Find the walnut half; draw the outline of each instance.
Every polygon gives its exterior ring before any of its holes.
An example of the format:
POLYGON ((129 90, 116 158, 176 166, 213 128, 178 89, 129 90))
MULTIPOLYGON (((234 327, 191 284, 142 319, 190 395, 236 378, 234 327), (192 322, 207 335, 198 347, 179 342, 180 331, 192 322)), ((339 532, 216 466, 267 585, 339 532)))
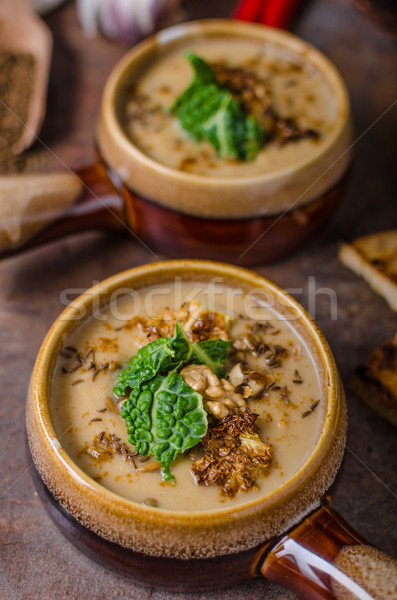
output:
POLYGON ((222 419, 228 415, 238 414, 247 408, 246 400, 240 394, 236 392, 234 386, 224 378, 220 379, 214 374, 208 366, 202 365, 187 365, 181 372, 181 374, 187 384, 203 396, 204 408, 210 413, 218 419, 222 419))

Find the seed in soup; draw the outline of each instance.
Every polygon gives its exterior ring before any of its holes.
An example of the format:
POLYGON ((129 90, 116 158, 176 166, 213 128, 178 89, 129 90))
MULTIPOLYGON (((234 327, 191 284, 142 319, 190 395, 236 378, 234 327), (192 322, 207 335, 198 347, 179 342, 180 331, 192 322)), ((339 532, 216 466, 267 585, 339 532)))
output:
POLYGON ((154 296, 152 287, 140 290, 138 303, 129 295, 119 300, 116 312, 110 305, 98 319, 91 318, 72 334, 67 344, 73 351, 62 348, 54 373, 52 415, 59 440, 72 459, 90 476, 106 488, 136 502, 154 500, 159 508, 178 510, 206 510, 254 499, 275 489, 300 467, 313 449, 320 432, 323 415, 322 402, 313 407, 321 397, 321 387, 317 369, 302 338, 276 311, 259 308, 254 317, 245 315, 246 295, 233 295, 233 288, 218 288, 215 309, 203 311, 208 302, 205 291, 209 284, 182 283, 181 294, 171 286, 164 286, 164 293, 154 296), (174 331, 176 319, 186 327, 191 345, 228 337, 230 346, 224 373, 216 374, 204 364, 184 364, 179 373, 189 387, 201 397, 208 423, 207 432, 201 441, 183 453, 178 452, 170 468, 177 484, 163 483, 161 473, 162 462, 154 456, 141 456, 128 438, 125 423, 119 413, 126 400, 112 395, 118 373, 140 349, 174 331), (234 470, 214 448, 218 448, 219 428, 234 454, 234 470), (100 341, 105 337, 113 341, 109 346, 100 341), (149 315, 147 308, 149 300, 153 305, 149 315), (194 303, 189 299, 197 294, 194 303), (233 297, 233 307, 228 306, 233 297), (232 430, 242 435, 232 435, 232 430))

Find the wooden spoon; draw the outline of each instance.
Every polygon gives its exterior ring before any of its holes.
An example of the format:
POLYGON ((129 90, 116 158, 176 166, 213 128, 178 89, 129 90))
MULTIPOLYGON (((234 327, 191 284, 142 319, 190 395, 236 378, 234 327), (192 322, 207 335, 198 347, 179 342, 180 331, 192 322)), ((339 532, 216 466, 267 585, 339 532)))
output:
MULTIPOLYGON (((9 153, 18 154, 31 145, 39 130, 45 114, 47 87, 52 47, 52 37, 48 28, 39 17, 32 12, 29 0, 7 0, 0 2, 0 52, 7 51, 34 55, 35 69, 33 76, 33 84, 27 118, 21 136, 9 149, 9 153)), ((12 106, 8 107, 12 110, 12 106)))

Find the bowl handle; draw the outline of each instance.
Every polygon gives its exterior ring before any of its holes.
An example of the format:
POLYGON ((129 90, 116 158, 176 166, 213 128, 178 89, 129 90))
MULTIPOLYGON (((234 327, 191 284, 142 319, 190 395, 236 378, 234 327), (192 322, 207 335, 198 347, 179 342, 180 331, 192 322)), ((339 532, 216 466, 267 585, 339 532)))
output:
POLYGON ((309 600, 376 600, 397 598, 397 561, 367 543, 365 539, 352 529, 328 503, 325 504, 306 518, 297 526, 265 548, 264 554, 258 564, 257 572, 269 579, 291 589, 309 600))
POLYGON ((124 199, 117 182, 113 182, 104 166, 99 162, 72 172, 10 175, 0 177, 0 258, 4 258, 30 249, 39 245, 75 232, 101 228, 119 231, 124 230, 124 199))

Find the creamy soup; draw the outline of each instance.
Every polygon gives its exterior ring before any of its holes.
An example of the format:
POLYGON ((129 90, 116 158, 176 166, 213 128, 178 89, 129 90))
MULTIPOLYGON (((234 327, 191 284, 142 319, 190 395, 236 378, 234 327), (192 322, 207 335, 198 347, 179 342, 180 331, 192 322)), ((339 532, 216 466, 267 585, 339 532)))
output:
POLYGON ((337 108, 331 88, 323 74, 311 64, 290 51, 273 43, 235 37, 199 37, 176 43, 167 49, 146 67, 138 79, 128 86, 121 111, 122 124, 129 137, 145 154, 166 166, 201 175, 224 178, 235 177, 246 177, 269 173, 316 153, 319 142, 325 138, 335 124, 337 108), (318 135, 318 139, 302 139, 281 145, 272 142, 266 143, 254 161, 246 162, 219 158, 213 147, 205 141, 198 143, 192 141, 169 110, 174 101, 188 86, 192 78, 192 70, 182 52, 188 48, 209 62, 250 71, 264 84, 271 106, 282 118, 292 119, 301 130, 314 130, 318 135))
MULTIPOLYGON (((71 335, 60 352, 52 382, 52 418, 60 443, 73 460, 90 476, 109 490, 133 501, 172 510, 202 510, 218 508, 253 499, 276 488, 290 477, 304 462, 315 445, 320 433, 325 411, 325 401, 318 370, 303 340, 286 320, 272 308, 260 306, 254 297, 237 289, 215 286, 209 291, 209 284, 185 283, 145 288, 125 295, 87 321, 71 335), (131 461, 127 457, 134 454, 134 447, 129 443, 125 424, 117 408, 117 400, 112 391, 118 373, 148 340, 136 317, 149 319, 163 313, 165 308, 178 309, 193 298, 197 302, 230 316, 229 333, 232 345, 225 371, 230 373, 233 366, 242 364, 252 372, 262 374, 259 387, 245 397, 246 407, 259 415, 256 424, 263 441, 271 444, 272 460, 269 468, 248 491, 240 491, 232 498, 221 494, 218 485, 198 485, 191 472, 191 466, 199 446, 186 456, 179 455, 170 468, 176 479, 176 484, 162 482, 160 470, 151 471, 151 465, 157 468, 153 457, 143 461, 138 455, 131 461), (98 455, 92 448, 105 437, 108 450, 98 455)), ((231 373, 228 380, 235 381, 231 373)))

